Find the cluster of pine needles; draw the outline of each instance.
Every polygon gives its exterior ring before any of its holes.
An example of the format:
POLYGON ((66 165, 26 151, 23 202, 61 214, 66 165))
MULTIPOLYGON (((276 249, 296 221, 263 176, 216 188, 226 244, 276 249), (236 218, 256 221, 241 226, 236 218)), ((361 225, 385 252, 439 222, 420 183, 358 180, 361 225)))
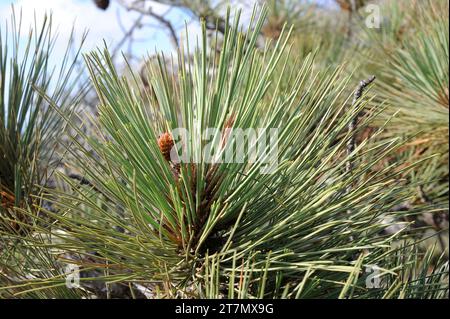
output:
POLYGON ((168 57, 161 53, 149 56, 142 71, 124 61, 127 70, 120 74, 106 46, 83 55, 85 69, 79 69, 81 52, 72 35, 64 59, 54 66, 51 57, 55 39, 50 15, 24 34, 19 14, 13 10, 10 22, 1 24, 0 42, 0 298, 448 298, 448 68, 449 60, 448 1, 381 1, 382 28, 371 29, 364 26, 364 6, 368 1, 338 1, 340 12, 316 8, 308 2, 284 0, 255 7, 249 21, 242 21, 240 11, 226 11, 224 32, 210 37, 202 20, 202 35, 197 39, 185 38, 176 56, 168 57), (202 155, 207 142, 202 136, 206 128, 217 128, 211 140, 218 141, 219 152, 238 153, 240 140, 229 129, 277 128, 277 165, 268 173, 262 173, 266 161, 250 161, 250 154, 236 162, 207 162, 202 155), (193 161, 179 162, 171 151, 178 142, 172 132, 181 127, 188 132, 180 141, 193 161), (95 91, 97 114, 86 111, 86 99, 95 91))

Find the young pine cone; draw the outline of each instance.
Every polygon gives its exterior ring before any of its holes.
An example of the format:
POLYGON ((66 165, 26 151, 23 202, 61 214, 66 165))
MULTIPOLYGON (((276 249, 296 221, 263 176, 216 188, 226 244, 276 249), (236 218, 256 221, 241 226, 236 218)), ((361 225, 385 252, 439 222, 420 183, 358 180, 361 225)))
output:
POLYGON ((163 156, 167 161, 171 160, 170 152, 173 146, 174 146, 174 142, 172 137, 171 134, 166 132, 159 136, 158 141, 158 145, 163 156))

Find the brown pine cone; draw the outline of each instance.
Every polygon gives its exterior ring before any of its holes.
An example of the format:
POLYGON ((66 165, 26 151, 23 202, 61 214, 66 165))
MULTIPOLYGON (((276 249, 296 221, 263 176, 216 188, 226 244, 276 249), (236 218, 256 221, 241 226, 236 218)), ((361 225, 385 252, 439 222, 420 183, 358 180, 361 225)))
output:
POLYGON ((167 161, 171 161, 170 152, 171 150, 174 145, 174 142, 172 137, 170 133, 166 132, 159 136, 158 141, 158 145, 162 154, 167 161))

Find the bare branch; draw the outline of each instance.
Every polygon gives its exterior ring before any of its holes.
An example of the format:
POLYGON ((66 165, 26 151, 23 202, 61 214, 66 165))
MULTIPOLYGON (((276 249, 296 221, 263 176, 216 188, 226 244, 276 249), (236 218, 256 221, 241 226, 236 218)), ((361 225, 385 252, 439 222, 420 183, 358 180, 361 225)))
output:
POLYGON ((175 28, 169 19, 164 17, 170 12, 171 8, 165 12, 161 14, 155 13, 151 7, 146 8, 142 5, 137 5, 140 3, 144 4, 144 2, 139 2, 135 1, 130 4, 128 4, 123 1, 118 1, 122 6, 129 11, 133 11, 138 12, 142 14, 142 16, 148 16, 154 19, 160 23, 165 28, 169 31, 170 39, 174 48, 178 48, 179 44, 179 40, 175 28))
MULTIPOLYGON (((355 136, 354 132, 356 129, 357 122, 360 115, 356 115, 348 125, 348 131, 351 135, 347 144, 347 155, 349 156, 354 151, 355 147, 355 136)), ((353 100, 351 105, 356 108, 358 101, 362 95, 366 87, 372 83, 375 79, 375 76, 372 76, 366 80, 362 80, 354 94, 353 100)), ((352 170, 353 166, 352 161, 349 159, 346 164, 346 171, 349 172, 352 170)))

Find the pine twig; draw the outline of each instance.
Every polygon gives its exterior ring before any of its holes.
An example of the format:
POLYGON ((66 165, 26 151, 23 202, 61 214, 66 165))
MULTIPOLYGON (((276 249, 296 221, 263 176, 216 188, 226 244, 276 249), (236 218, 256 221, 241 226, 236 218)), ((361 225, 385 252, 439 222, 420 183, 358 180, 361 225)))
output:
MULTIPOLYGON (((356 141, 354 132, 355 132, 359 115, 358 113, 351 121, 348 126, 348 131, 351 135, 349 140, 347 143, 347 157, 355 150, 356 141)), ((352 107, 357 108, 358 102, 367 86, 371 84, 375 79, 373 75, 367 79, 360 82, 358 87, 354 94, 352 103, 352 107)), ((346 172, 348 173, 352 171, 353 165, 352 161, 349 158, 346 163, 346 172)))

